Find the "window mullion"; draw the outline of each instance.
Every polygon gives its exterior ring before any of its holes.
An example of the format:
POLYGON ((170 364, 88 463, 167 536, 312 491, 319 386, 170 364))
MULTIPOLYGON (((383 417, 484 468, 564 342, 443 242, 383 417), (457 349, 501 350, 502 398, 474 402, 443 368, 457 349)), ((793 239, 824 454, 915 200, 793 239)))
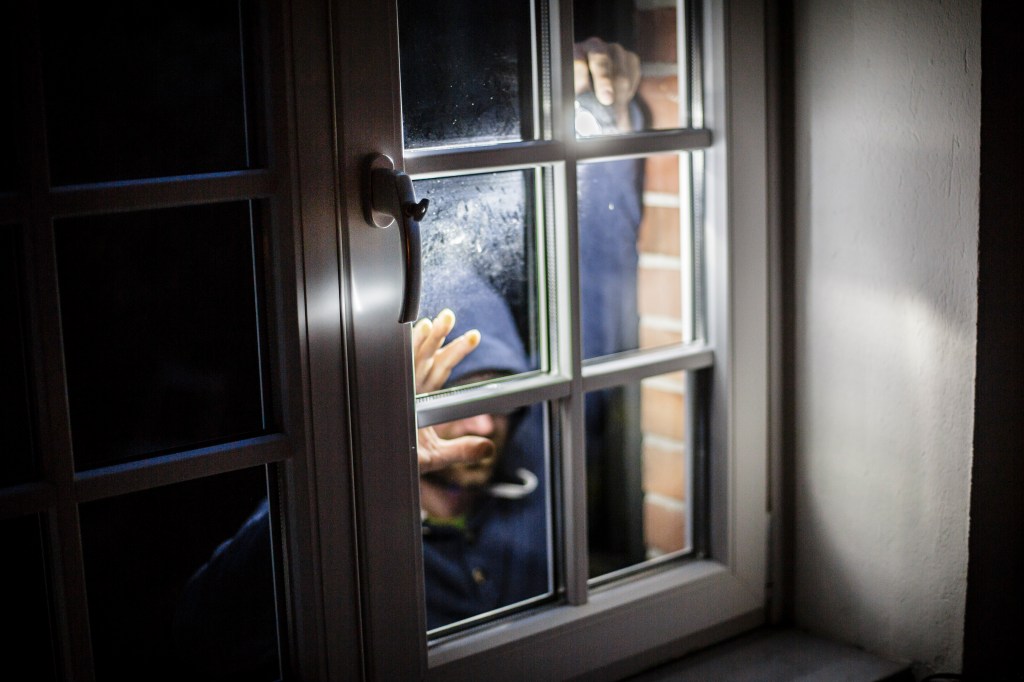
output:
POLYGON ((450 174, 456 172, 485 172, 548 164, 560 161, 565 155, 564 144, 558 141, 527 141, 529 142, 505 143, 481 148, 408 150, 405 154, 405 171, 419 179, 450 174))
POLYGON ((493 413, 507 412, 533 403, 558 399, 570 395, 571 381, 564 376, 539 375, 504 383, 496 382, 468 389, 419 398, 417 402, 417 418, 419 427, 430 426, 449 421, 461 419, 486 412, 493 413))
POLYGON ((588 595, 587 517, 584 412, 584 399, 582 381, 582 332, 580 309, 576 148, 573 80, 573 8, 571 2, 556 1, 550 3, 551 53, 557 56, 557 66, 552 66, 551 92, 554 137, 565 144, 564 163, 556 166, 555 183, 555 239, 551 278, 556 292, 552 308, 552 353, 555 366, 570 377, 570 394, 555 405, 559 426, 558 456, 560 491, 557 495, 560 543, 556 550, 563 572, 565 600, 572 605, 586 604, 588 595))

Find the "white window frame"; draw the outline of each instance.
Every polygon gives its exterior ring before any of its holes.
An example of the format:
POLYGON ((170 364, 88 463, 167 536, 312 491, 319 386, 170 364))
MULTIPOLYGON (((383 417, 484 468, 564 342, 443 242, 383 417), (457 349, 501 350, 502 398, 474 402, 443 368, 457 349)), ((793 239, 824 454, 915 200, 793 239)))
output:
MULTIPOLYGON (((392 67, 391 86, 398 81, 394 8, 348 6, 335 11, 333 27, 339 37, 363 30, 377 41, 335 41, 336 104, 341 188, 342 261, 348 273, 341 290, 352 408, 356 536, 361 598, 363 669, 367 678, 514 679, 617 678, 753 627, 765 621, 768 552, 769 286, 765 8, 762 2, 710 0, 705 9, 705 126, 712 144, 704 150, 706 174, 707 347, 700 352, 713 352, 708 469, 708 557, 684 561, 588 590, 585 572, 569 566, 564 601, 427 644, 425 624, 412 431, 396 437, 393 418, 414 425, 408 329, 395 326, 389 306, 375 308, 358 299, 360 288, 386 302, 400 295, 391 273, 401 270, 387 254, 368 264, 362 257, 369 253, 398 254, 396 231, 369 229, 362 217, 362 190, 355 180, 367 155, 385 152, 403 166, 398 90, 345 65, 370 63, 392 67), (380 359, 404 356, 405 374, 380 359), (392 376, 385 386, 376 382, 378 376, 392 376)), ((563 28, 562 70, 552 77, 572 82, 563 28)), ((573 393, 581 396, 584 375, 576 358, 573 393)), ((580 527, 567 520, 566 541, 580 543, 580 527)), ((327 640, 336 642, 327 608, 327 640)), ((568 479, 583 480, 579 462, 568 479)), ((570 445, 582 438, 570 433, 570 445)))

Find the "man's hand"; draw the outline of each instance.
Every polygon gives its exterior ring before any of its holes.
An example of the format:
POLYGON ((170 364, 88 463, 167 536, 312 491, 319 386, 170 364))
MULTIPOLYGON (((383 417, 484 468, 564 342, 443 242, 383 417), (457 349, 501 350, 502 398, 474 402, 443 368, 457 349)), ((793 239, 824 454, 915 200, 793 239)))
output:
POLYGON ((432 322, 429 318, 420 319, 412 328, 412 339, 414 354, 414 369, 417 394, 424 393, 440 389, 448 378, 453 368, 467 355, 479 345, 481 336, 478 330, 470 330, 447 344, 443 345, 446 338, 455 326, 455 314, 447 308, 439 313, 432 322))
POLYGON ((640 81, 640 60, 636 54, 627 50, 617 43, 607 43, 596 37, 592 37, 574 45, 574 58, 575 90, 577 95, 592 90, 599 103, 613 107, 618 128, 623 131, 631 131, 632 127, 629 111, 629 104, 635 95, 640 81))
MULTIPOLYGON (((444 346, 444 341, 454 327, 455 317, 451 310, 445 309, 432 320, 424 317, 413 326, 412 335, 416 390, 418 394, 440 389, 448 378, 453 368, 479 345, 481 336, 478 330, 470 330, 444 346)), ((433 427, 423 427, 417 431, 417 448, 420 474, 445 468, 455 463, 476 461, 495 454, 495 445, 491 440, 477 436, 464 436, 448 440, 441 438, 433 427)))

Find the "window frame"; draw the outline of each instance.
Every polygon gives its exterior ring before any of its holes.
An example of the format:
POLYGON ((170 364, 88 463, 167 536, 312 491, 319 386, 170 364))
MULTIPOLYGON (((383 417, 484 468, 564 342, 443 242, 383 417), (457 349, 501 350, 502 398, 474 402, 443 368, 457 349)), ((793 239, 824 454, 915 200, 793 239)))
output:
MULTIPOLYGON (((705 147, 708 296, 707 344, 654 350, 590 365, 564 347, 557 364, 567 372, 516 380, 503 396, 484 398, 490 403, 554 400, 575 427, 564 431, 562 475, 570 491, 584 489, 582 401, 566 398, 625 380, 641 363, 645 374, 709 367, 711 455, 708 459, 708 557, 672 563, 605 585, 589 587, 584 553, 568 566, 564 602, 510 615, 499 622, 427 643, 414 449, 416 416, 408 326, 397 325, 398 231, 367 227, 361 176, 368 156, 384 152, 415 175, 445 171, 444 154, 402 152, 395 2, 269 2, 268 161, 260 170, 54 188, 49 183, 42 107, 37 9, 20 5, 14 16, 31 29, 17 37, 28 58, 18 80, 24 100, 15 115, 29 133, 18 145, 24 162, 22 190, 0 196, 0 219, 21 229, 31 402, 41 468, 36 480, 2 490, 2 518, 36 514, 43 519, 58 673, 68 679, 94 679, 78 504, 263 464, 277 474, 282 593, 278 600, 289 612, 287 671, 302 679, 520 679, 526 670, 534 677, 614 679, 755 626, 765 619, 768 552, 769 286, 768 173, 764 2, 709 0, 704 18, 709 85, 704 129, 647 132, 635 139, 574 140, 570 94, 553 104, 552 140, 503 145, 497 158, 482 150, 466 151, 459 169, 562 163, 561 225, 575 212, 575 161, 624 153, 643 154, 705 147), (239 199, 267 200, 273 212, 268 291, 276 431, 262 437, 76 474, 71 454, 53 243, 54 218, 239 199), (381 306, 361 306, 357 296, 370 283, 379 288, 381 306)), ((550 2, 560 67, 551 74, 555 87, 572 82, 571 6, 550 2)), ((557 234, 559 285, 577 303, 574 233, 557 234)), ((585 499, 577 492, 559 526, 564 541, 586 548, 585 499)), ((423 421, 476 412, 480 403, 441 397, 417 409, 423 421)), ((563 314, 559 333, 579 339, 579 319, 563 314)))
MULTIPOLYGON (((576 211, 574 163, 608 156, 706 148, 705 242, 708 279, 706 344, 640 352, 611 362, 583 364, 579 347, 554 359, 563 371, 512 381, 498 392, 481 386, 450 397, 420 399, 420 425, 543 399, 554 400, 574 428, 562 430, 563 517, 559 529, 565 546, 586 547, 583 450, 582 397, 584 390, 624 381, 634 363, 645 377, 664 371, 709 366, 711 451, 706 458, 708 523, 707 556, 661 566, 606 585, 588 586, 585 551, 559 557, 567 569, 562 603, 542 606, 427 643, 425 630, 414 461, 403 453, 366 458, 385 444, 364 426, 353 447, 357 463, 359 550, 373 553, 361 563, 367 675, 375 679, 419 669, 429 679, 517 678, 526 671, 554 679, 586 674, 612 679, 758 625, 765 620, 768 519, 768 235, 765 62, 765 8, 761 2, 709 1, 704 16, 704 129, 647 132, 634 139, 575 140, 570 92, 559 85, 572 82, 572 9, 557 1, 550 3, 553 46, 561 67, 553 69, 554 92, 563 92, 562 101, 551 102, 556 124, 551 139, 456 152, 419 150, 402 153, 399 123, 398 88, 376 98, 342 89, 338 108, 343 112, 387 108, 372 121, 385 147, 373 150, 386 152, 413 177, 437 176, 447 171, 494 170, 521 165, 554 165, 563 179, 560 224, 576 211), (416 524, 402 553, 373 546, 383 527, 378 514, 385 503, 392 530, 416 524), (398 480, 388 468, 405 466, 398 480), (391 608, 405 609, 398 618, 391 608)), ((571 302, 579 302, 575 234, 571 231, 556 234, 557 284, 571 302)), ((398 239, 384 231, 368 232, 352 207, 359 205, 358 191, 349 187, 348 243, 356 251, 370 247, 363 239, 398 239)), ((368 321, 359 314, 347 317, 356 347, 396 343, 359 328, 368 321)), ((397 50, 347 46, 350 56, 397 67, 397 50)), ((380 30, 394 30, 393 2, 369 21, 380 30)), ((579 339, 579 316, 560 315, 560 333, 579 339)), ((357 172, 360 157, 342 151, 343 166, 357 172)), ((339 126, 345 136, 345 123, 367 126, 367 120, 346 115, 339 126)), ((353 26, 349 16, 334 28, 349 36, 353 26)), ((402 405, 410 416, 416 408, 409 397, 402 405)), ((401 330, 402 343, 408 344, 408 330, 401 330)), ((384 428, 375 414, 372 428, 384 428)), ((354 409, 354 420, 368 420, 354 409)))

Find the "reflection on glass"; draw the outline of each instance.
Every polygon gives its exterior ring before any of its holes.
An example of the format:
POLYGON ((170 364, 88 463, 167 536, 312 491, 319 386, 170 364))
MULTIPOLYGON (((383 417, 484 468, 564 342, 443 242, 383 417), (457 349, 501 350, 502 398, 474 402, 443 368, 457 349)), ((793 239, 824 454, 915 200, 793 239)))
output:
POLYGON ((400 0, 398 4, 403 116, 406 149, 512 141, 531 137, 529 130, 532 113, 532 23, 530 3, 522 0, 497 3, 483 3, 476 0, 442 0, 438 2, 400 0))
POLYGON ((271 680, 280 676, 270 526, 264 506, 267 492, 267 475, 263 467, 84 504, 80 507, 84 560, 93 647, 98 678, 159 680, 204 679, 271 680))
POLYGON ((186 447, 254 435, 263 430, 265 384, 261 365, 259 297, 261 262, 258 211, 251 215, 248 201, 63 220, 56 223, 58 269, 73 444, 77 469, 125 461, 186 447))
MULTIPOLYGON (((492 330, 491 335, 521 346, 526 353, 522 372, 540 367, 538 296, 535 273, 536 231, 534 172, 526 170, 416 181, 416 195, 430 199, 430 209, 420 225, 422 245, 422 287, 420 317, 433 317, 446 307, 456 314, 456 327, 449 339, 474 328, 484 331, 485 326, 492 330)), ((474 353, 465 362, 471 362, 482 354, 474 353)))
POLYGON ((692 338, 692 252, 689 194, 679 189, 689 184, 680 180, 681 158, 678 154, 580 164, 578 172, 578 200, 582 333, 585 359, 589 359, 620 352, 688 341, 692 338))
POLYGON ((0 454, 0 486, 24 482, 33 474, 31 423, 27 390, 27 367, 20 295, 17 229, 9 226, 0 226, 0 319, 5 321, 0 330, 0 454))
POLYGON ((173 3, 128 2, 121 0, 96 6, 80 3, 42 2, 41 15, 48 137, 53 184, 71 184, 245 169, 258 162, 251 144, 259 125, 260 77, 255 68, 258 30, 252 25, 258 14, 249 2, 173 3))
POLYGON ((679 128, 688 124, 686 113, 686 76, 678 52, 681 30, 675 3, 623 3, 616 0, 589 0, 573 4, 574 36, 576 45, 577 135, 581 137, 618 134, 643 130, 679 128), (608 82, 608 94, 602 93, 602 82, 608 82), (626 53, 618 53, 619 46, 626 53))
POLYGON ((7 624, 4 636, 4 667, 12 671, 20 671, 18 678, 44 681, 57 679, 54 654, 55 650, 50 622, 42 531, 39 518, 32 516, 20 518, 0 520, 0 534, 6 555, 2 588, 3 617, 7 624))
MULTIPOLYGON (((552 586, 546 472, 547 468, 544 405, 538 404, 507 414, 482 414, 433 426, 440 438, 453 439, 465 436, 481 436, 494 442, 495 454, 472 464, 453 466, 421 475, 420 489, 427 619, 430 630, 552 593, 552 586)), ((502 372, 498 365, 491 371, 502 372)), ((486 352, 485 341, 479 347, 486 352)))
POLYGON ((646 379, 639 383, 588 393, 586 399, 587 479, 590 576, 597 577, 668 554, 688 550, 690 546, 689 468, 685 374, 677 373, 646 379))

